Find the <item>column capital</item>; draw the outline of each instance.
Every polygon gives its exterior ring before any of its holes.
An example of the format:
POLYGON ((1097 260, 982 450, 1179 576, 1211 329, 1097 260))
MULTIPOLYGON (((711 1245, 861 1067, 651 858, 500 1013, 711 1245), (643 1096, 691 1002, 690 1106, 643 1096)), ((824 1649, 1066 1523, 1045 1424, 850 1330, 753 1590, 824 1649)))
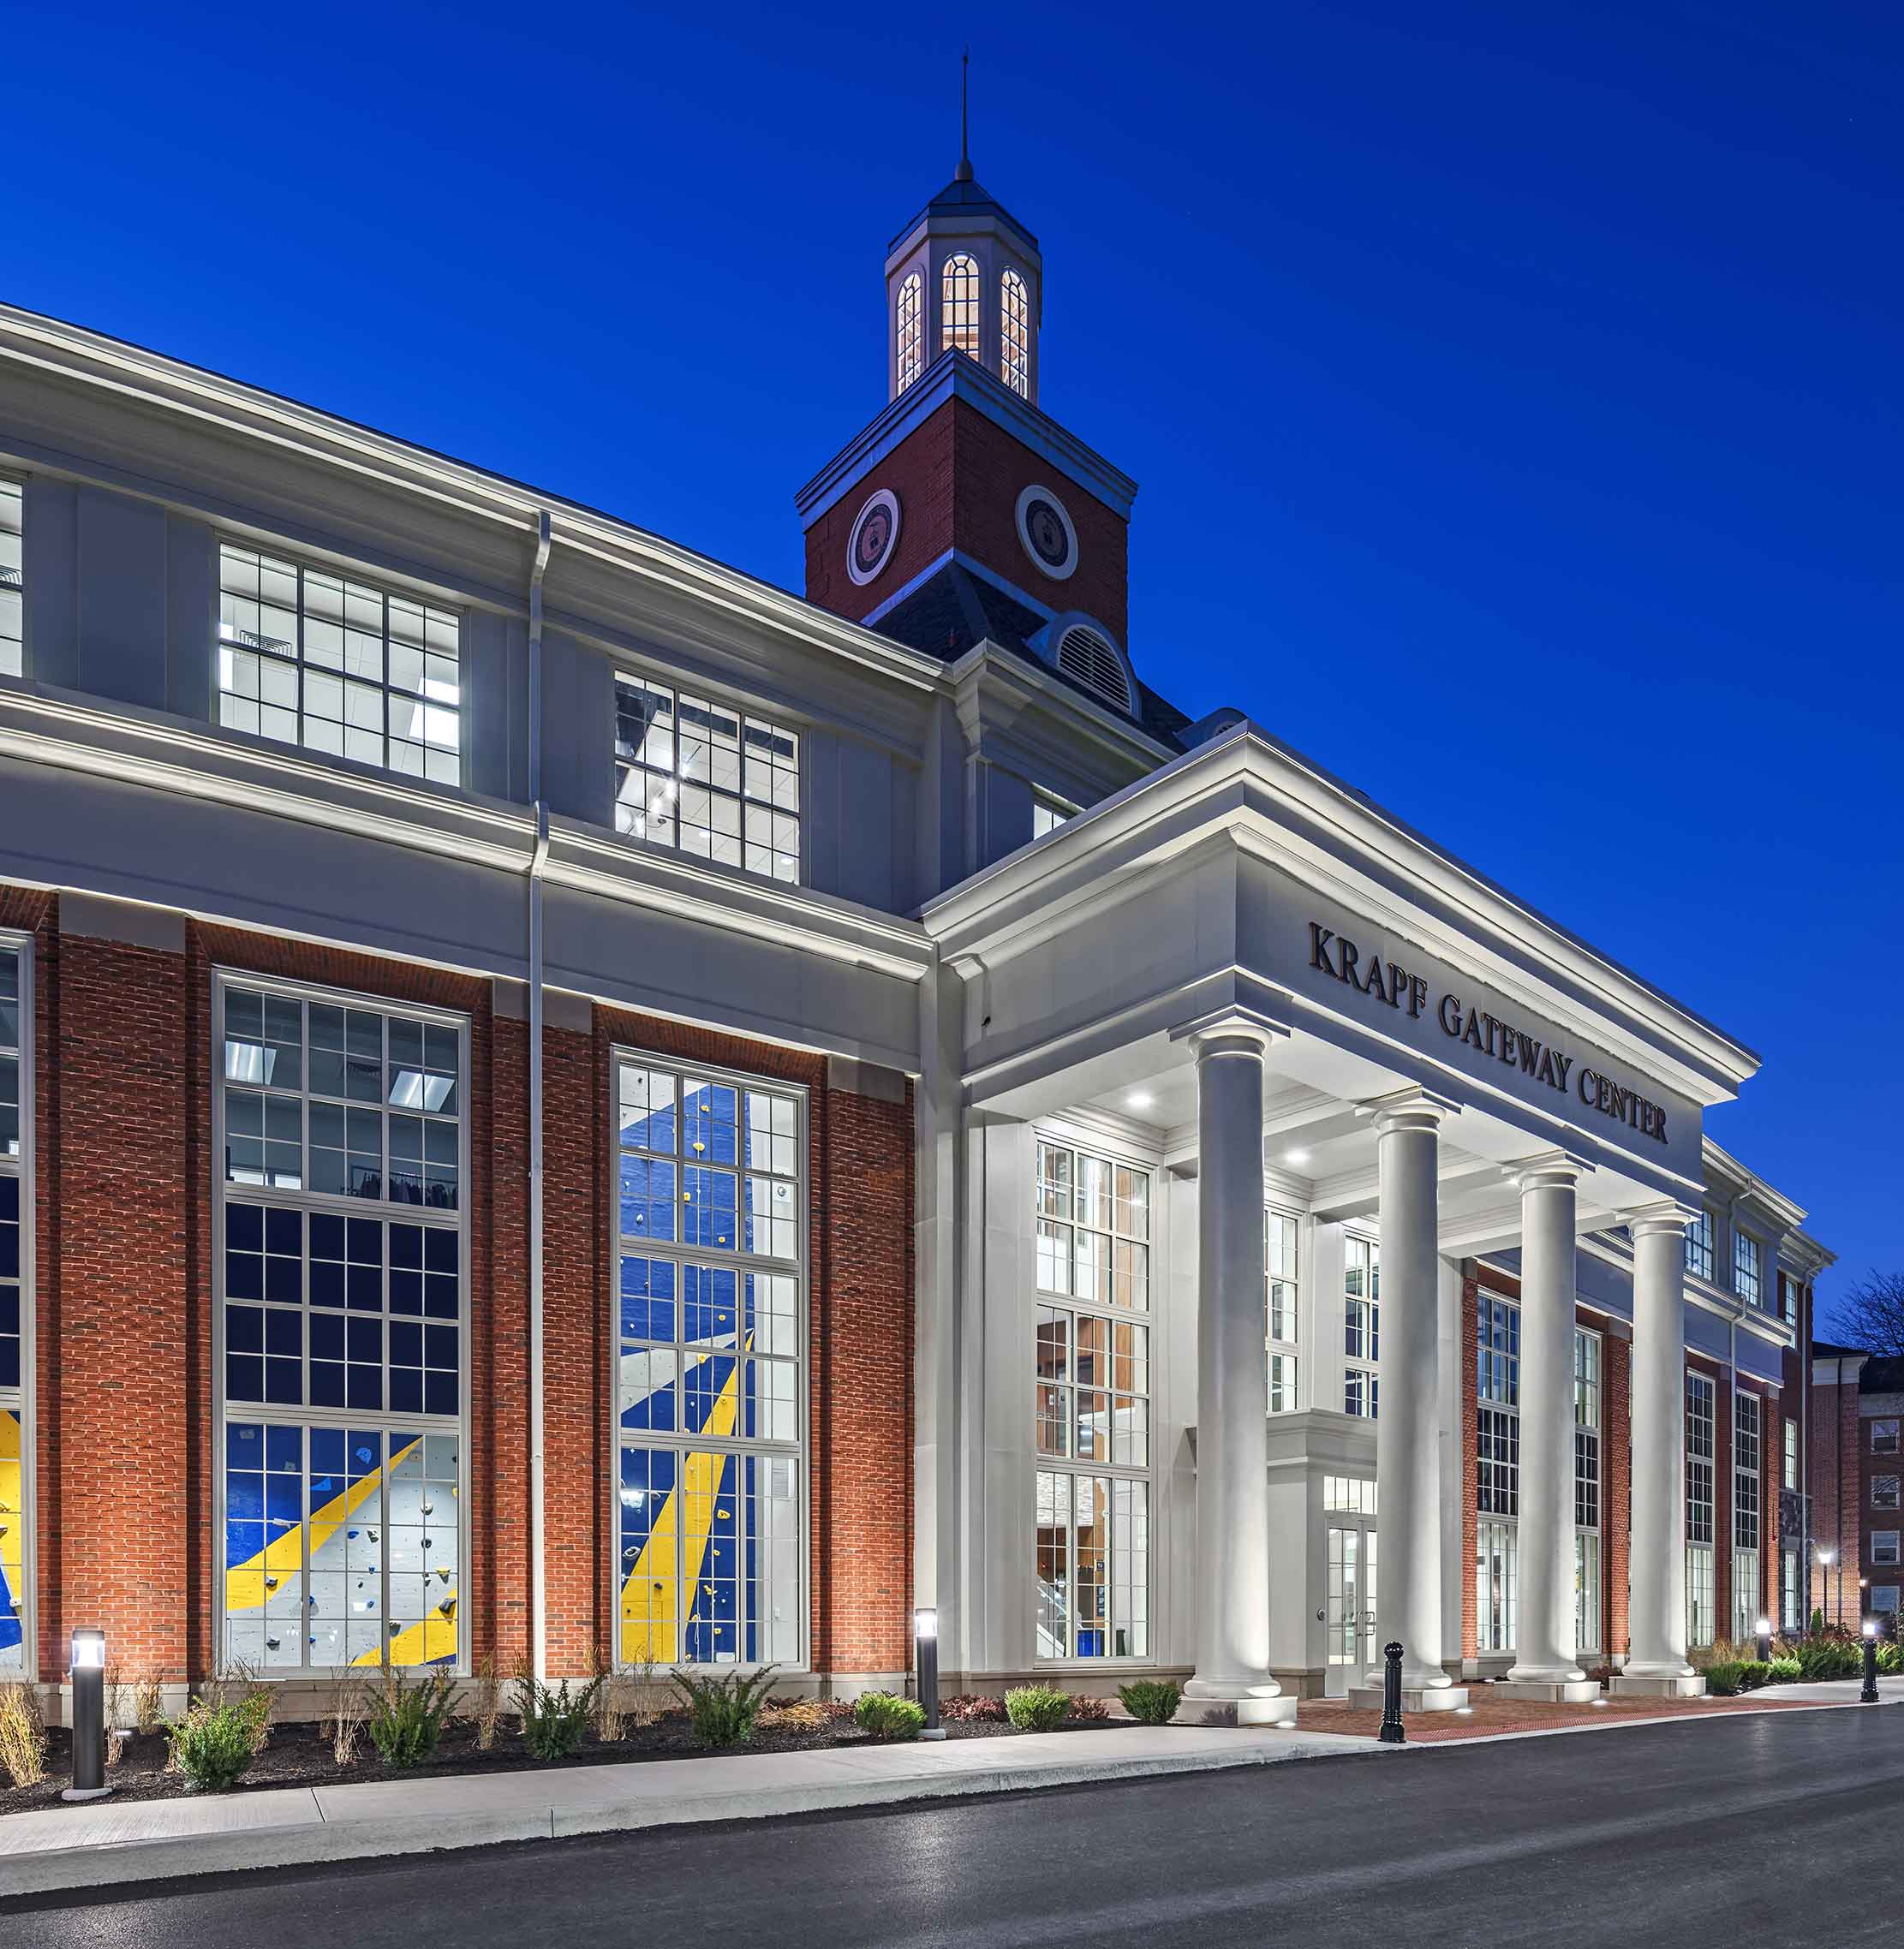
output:
POLYGON ((1694 1221, 1695 1214, 1682 1207, 1669 1203, 1649 1207, 1630 1213, 1626 1220, 1631 1237, 1636 1243, 1643 1237, 1669 1235, 1682 1241, 1686 1227, 1694 1221))
POLYGON ((1185 1041, 1198 1058, 1208 1053, 1266 1053, 1276 1040, 1286 1038, 1292 1033, 1288 1025, 1247 1008, 1231 1007, 1215 1011, 1170 1030, 1171 1041, 1185 1041))
POLYGON ((1458 1101, 1421 1087, 1412 1087, 1378 1098, 1364 1100, 1353 1106, 1356 1114, 1370 1118, 1378 1137, 1395 1131, 1435 1134, 1445 1118, 1461 1108, 1458 1101))
POLYGON ((1502 1165, 1502 1176, 1522 1194, 1537 1189, 1573 1189, 1592 1166, 1586 1159, 1557 1148, 1502 1165))

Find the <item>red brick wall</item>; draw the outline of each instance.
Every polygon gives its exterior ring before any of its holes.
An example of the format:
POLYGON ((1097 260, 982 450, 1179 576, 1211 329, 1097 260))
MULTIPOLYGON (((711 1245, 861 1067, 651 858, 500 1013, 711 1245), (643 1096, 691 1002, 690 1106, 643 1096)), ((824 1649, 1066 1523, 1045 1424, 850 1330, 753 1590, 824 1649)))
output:
POLYGON ((1632 1473, 1631 1443, 1631 1342, 1609 1330, 1610 1322, 1584 1319, 1581 1324, 1597 1325, 1602 1332, 1602 1513, 1603 1645, 1600 1660, 1626 1654, 1629 1648, 1630 1545, 1632 1473))
POLYGON ((954 398, 942 406, 879 462, 806 532, 806 593, 809 599, 855 620, 864 617, 955 546, 1058 612, 1078 609, 1096 617, 1124 642, 1128 630, 1127 524, 1121 517, 966 401, 954 398), (1069 579, 1057 581, 1045 575, 1018 537, 1015 507, 1021 491, 1040 482, 1058 493, 1071 519, 1078 540, 1078 567, 1069 579), (868 498, 880 487, 892 490, 901 505, 900 538, 881 575, 862 587, 846 571, 847 545, 854 521, 868 498))
MULTIPOLYGON (((63 1671, 65 1633, 78 1622, 104 1624, 116 1659, 180 1679, 216 1665, 212 1331, 212 979, 220 967, 453 1010, 469 1016, 470 1451, 467 1457, 473 1560, 464 1594, 473 1655, 510 1666, 527 1650, 530 1595, 528 1540, 526 1024, 493 1011, 489 982, 232 929, 186 925, 182 953, 60 933, 54 900, 0 888, 0 925, 35 930, 39 1654, 43 1676, 63 1671)), ((549 1650, 552 1669, 584 1671, 612 1638, 613 1600, 611 1204, 614 1154, 610 1054, 618 1042, 805 1084, 810 1092, 812 1642, 815 1668, 850 1672, 903 1669, 910 1642, 911 1108, 827 1087, 824 1058, 636 1016, 599 1010, 591 1032, 546 1031, 546 1276, 549 1650)))
MULTIPOLYGON (((1828 1567, 1813 1563, 1812 1605, 1823 1610, 1827 1622, 1859 1623, 1858 1578, 1861 1542, 1859 1517, 1865 1493, 1861 1467, 1856 1360, 1843 1362, 1844 1385, 1834 1380, 1813 1385, 1811 1393, 1812 1527, 1814 1547, 1833 1550, 1835 1561, 1828 1567)), ((1835 1376, 1835 1364, 1827 1368, 1835 1376)))

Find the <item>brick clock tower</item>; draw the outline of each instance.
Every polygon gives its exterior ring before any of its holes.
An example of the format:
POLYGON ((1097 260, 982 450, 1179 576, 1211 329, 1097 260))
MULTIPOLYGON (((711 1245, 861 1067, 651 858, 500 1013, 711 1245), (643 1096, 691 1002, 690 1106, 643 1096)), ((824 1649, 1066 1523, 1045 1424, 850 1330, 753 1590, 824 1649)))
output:
POLYGON ((1042 265, 1037 238, 977 183, 964 155, 953 178, 893 240, 885 262, 888 404, 796 498, 806 543, 806 593, 810 600, 924 652, 956 659, 982 640, 1035 659, 1121 717, 1141 718, 1148 704, 1126 655, 1128 520, 1136 484, 1039 408, 1042 265))

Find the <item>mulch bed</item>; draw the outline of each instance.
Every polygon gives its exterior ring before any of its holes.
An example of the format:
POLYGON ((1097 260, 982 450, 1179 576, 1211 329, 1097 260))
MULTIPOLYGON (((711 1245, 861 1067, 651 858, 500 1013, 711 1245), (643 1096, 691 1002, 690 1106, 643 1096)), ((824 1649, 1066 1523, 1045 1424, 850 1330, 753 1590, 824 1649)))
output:
MULTIPOLYGON (((1550 1730, 1575 1725, 1603 1725, 1652 1720, 1723 1715, 1745 1711, 1798 1708, 1806 1702, 1780 1699, 1764 1690, 1734 1696, 1693 1699, 1606 1697, 1603 1702, 1565 1705, 1512 1700, 1489 1701, 1486 1684, 1470 1686, 1471 1712, 1437 1711, 1405 1714, 1404 1725, 1408 1742, 1441 1743, 1504 1733, 1550 1730)), ((1298 1730, 1376 1736, 1381 1723, 1381 1713, 1353 1710, 1343 1701, 1305 1700, 1298 1706, 1298 1730)))
MULTIPOLYGON (((307 1723, 273 1724, 267 1744, 232 1791, 242 1792, 588 1766, 804 1751, 882 1744, 845 1718, 813 1731, 759 1726, 748 1746, 719 1749, 696 1743, 683 1713, 671 1711, 651 1726, 630 1729, 619 1742, 603 1743, 590 1731, 576 1753, 559 1761, 540 1761, 528 1755, 506 1714, 492 1749, 479 1749, 474 1725, 457 1720, 447 1725, 431 1762, 406 1769, 385 1765, 365 1737, 352 1764, 341 1768, 333 1759, 329 1732, 307 1723)), ((128 1735, 119 1761, 105 1775, 115 1801, 176 1798, 192 1791, 180 1774, 165 1772, 170 1745, 163 1732, 128 1735)), ((59 1797, 70 1780, 70 1736, 64 1728, 50 1728, 45 1779, 33 1788, 14 1788, 0 1777, 0 1815, 70 1806, 59 1797)), ((947 1721, 948 1738, 1019 1737, 1018 1730, 1002 1721, 947 1721)), ((1082 1732, 1101 1730, 1110 1722, 1072 1720, 1059 1730, 1082 1732)))

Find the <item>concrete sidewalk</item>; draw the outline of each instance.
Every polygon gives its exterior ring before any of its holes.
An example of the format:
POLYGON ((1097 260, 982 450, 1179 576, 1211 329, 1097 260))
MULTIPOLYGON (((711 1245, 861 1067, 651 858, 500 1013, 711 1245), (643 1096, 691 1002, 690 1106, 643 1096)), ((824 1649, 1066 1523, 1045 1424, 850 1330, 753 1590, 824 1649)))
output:
POLYGON ((1115 1727, 1104 1731, 561 1768, 76 1806, 10 1815, 0 1821, 0 1897, 175 1877, 692 1822, 723 1821, 1250 1766, 1336 1754, 1383 1751, 1371 1738, 1271 1729, 1115 1727))

